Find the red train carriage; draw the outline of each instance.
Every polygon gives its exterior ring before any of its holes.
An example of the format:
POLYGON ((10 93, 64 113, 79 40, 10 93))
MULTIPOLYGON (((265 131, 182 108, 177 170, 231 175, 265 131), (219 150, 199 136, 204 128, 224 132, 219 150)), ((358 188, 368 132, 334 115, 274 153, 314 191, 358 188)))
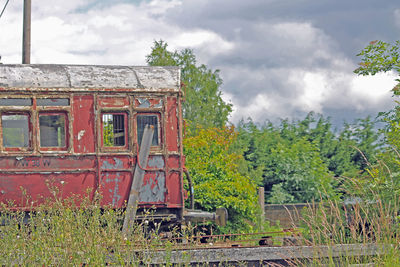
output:
POLYGON ((180 70, 176 67, 83 66, 76 65, 0 65, 0 202, 10 204, 19 209, 29 209, 32 205, 38 205, 51 196, 49 185, 58 187, 63 197, 97 192, 101 194, 101 204, 123 209, 129 196, 138 151, 145 124, 155 127, 146 171, 140 191, 140 207, 157 207, 157 216, 168 216, 179 220, 183 218, 184 200, 183 180, 184 158, 182 151, 182 111, 181 107, 182 93, 180 87, 180 70))

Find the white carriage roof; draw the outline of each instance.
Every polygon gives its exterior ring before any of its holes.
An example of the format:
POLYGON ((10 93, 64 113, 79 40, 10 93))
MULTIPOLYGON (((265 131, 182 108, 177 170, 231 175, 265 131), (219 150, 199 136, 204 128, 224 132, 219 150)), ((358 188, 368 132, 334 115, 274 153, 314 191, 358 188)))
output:
POLYGON ((135 66, 79 65, 34 64, 30 65, 26 64, 0 64, 0 88, 100 88, 115 88, 153 90, 159 90, 166 89, 172 91, 180 91, 180 71, 179 67, 165 67, 135 66))

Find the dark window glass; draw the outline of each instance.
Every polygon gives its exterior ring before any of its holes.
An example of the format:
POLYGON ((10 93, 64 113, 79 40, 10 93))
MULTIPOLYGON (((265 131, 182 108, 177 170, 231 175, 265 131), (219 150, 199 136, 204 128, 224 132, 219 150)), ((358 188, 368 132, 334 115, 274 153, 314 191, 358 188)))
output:
POLYGON ((5 99, 0 99, 0 106, 32 106, 32 99, 28 98, 9 98, 5 99))
POLYGON ((66 147, 66 122, 64 114, 44 114, 39 115, 40 135, 40 147, 66 147))
POLYGON ((1 115, 2 122, 3 146, 6 147, 29 147, 29 116, 26 114, 18 114, 13 115, 1 115))
POLYGON ((125 146, 125 115, 123 114, 103 114, 102 116, 103 128, 103 145, 106 147, 121 146, 125 146))
POLYGON ((137 135, 139 146, 141 143, 144 131, 146 125, 150 125, 154 126, 154 132, 152 142, 152 146, 158 146, 159 144, 159 139, 158 134, 159 136, 158 120, 158 116, 156 115, 138 115, 137 118, 137 135))
POLYGON ((67 98, 44 98, 42 99, 37 99, 37 106, 69 106, 70 104, 69 99, 67 98))

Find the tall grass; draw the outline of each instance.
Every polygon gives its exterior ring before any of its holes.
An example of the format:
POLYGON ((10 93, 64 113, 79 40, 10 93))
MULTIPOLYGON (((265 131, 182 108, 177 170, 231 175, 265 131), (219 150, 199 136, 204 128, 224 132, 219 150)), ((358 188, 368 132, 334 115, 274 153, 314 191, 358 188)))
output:
MULTIPOLYGON (((119 266, 144 264, 149 261, 145 254, 140 252, 153 250, 160 247, 161 239, 156 230, 152 227, 153 231, 145 231, 147 223, 137 224, 128 236, 123 236, 121 229, 124 212, 110 208, 100 208, 96 201, 91 201, 87 198, 82 199, 77 197, 64 200, 56 198, 48 201, 44 204, 36 206, 30 214, 30 218, 26 221, 27 213, 22 211, 12 211, 4 205, 0 209, 0 220, 4 225, 0 227, 0 266, 80 266, 85 265, 94 266, 115 265, 119 266)), ((169 246, 163 241, 164 250, 169 246)))
MULTIPOLYGON (((312 264, 316 266, 347 266, 352 264, 373 263, 373 266, 400 266, 400 231, 399 218, 400 196, 395 194, 388 198, 387 191, 375 186, 366 186, 357 179, 347 179, 343 186, 347 191, 347 201, 329 200, 323 202, 310 204, 304 213, 304 220, 302 225, 305 230, 301 238, 303 244, 315 247, 315 255, 327 254, 321 251, 327 247, 332 249, 340 244, 360 244, 359 248, 363 249, 372 244, 378 249, 372 252, 365 249, 365 256, 347 256, 337 257, 329 254, 327 258, 314 257, 312 264)), ((306 266, 311 265, 308 261, 306 266)), ((305 264, 297 262, 296 264, 305 264)))

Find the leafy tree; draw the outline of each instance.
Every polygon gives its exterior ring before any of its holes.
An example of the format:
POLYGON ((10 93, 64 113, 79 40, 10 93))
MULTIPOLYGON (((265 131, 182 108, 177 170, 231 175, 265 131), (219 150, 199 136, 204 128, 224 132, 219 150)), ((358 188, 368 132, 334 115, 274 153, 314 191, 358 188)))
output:
POLYGON ((319 200, 321 196, 325 198, 334 196, 334 185, 335 181, 321 158, 317 147, 313 144, 303 139, 299 139, 294 142, 287 142, 279 143, 270 153, 271 163, 268 169, 264 174, 264 180, 266 184, 270 189, 267 197, 267 201, 273 203, 309 202, 313 200, 319 200), (282 192, 286 192, 283 196, 282 192))
MULTIPOLYGON (((400 74, 400 58, 399 54, 400 46, 400 41, 397 41, 393 44, 381 41, 373 41, 366 47, 357 55, 361 57, 360 67, 355 70, 354 72, 360 75, 375 75, 376 73, 383 72, 391 71, 392 70, 400 74)), ((397 81, 400 81, 398 78, 397 81)))
POLYGON ((254 216, 256 211, 257 199, 256 184, 247 176, 240 174, 239 165, 243 159, 241 155, 232 151, 235 141, 237 137, 237 133, 233 127, 224 127, 220 128, 201 128, 197 130, 197 135, 192 135, 184 140, 184 151, 187 158, 186 165, 189 170, 193 180, 195 196, 195 207, 200 209, 212 211, 219 207, 224 207, 228 209, 229 217, 229 223, 227 229, 231 230, 244 229, 249 227, 247 221, 254 221, 254 216))
POLYGON ((353 156, 352 160, 357 167, 361 170, 365 170, 370 164, 375 164, 376 160, 375 156, 376 156, 379 150, 379 134, 375 128, 375 124, 368 115, 368 117, 364 119, 357 119, 355 123, 349 127, 346 125, 348 130, 352 131, 351 139, 355 141, 355 146, 354 148, 358 151, 353 156))
POLYGON ((369 163, 375 163, 375 156, 378 150, 379 135, 375 127, 375 122, 369 117, 362 119, 358 119, 352 124, 345 123, 343 129, 338 133, 332 130, 332 125, 329 119, 324 118, 322 115, 316 115, 312 112, 307 115, 305 119, 294 123, 292 126, 295 136, 304 138, 318 147, 321 158, 327 165, 329 170, 333 172, 336 176, 353 173, 365 170, 369 163))
POLYGON ((293 123, 292 130, 295 134, 297 138, 302 138, 314 144, 318 148, 321 158, 328 168, 336 176, 340 176, 350 168, 341 169, 341 166, 350 158, 344 153, 340 155, 336 152, 340 151, 350 153, 349 147, 341 146, 341 144, 337 138, 335 133, 332 129, 332 125, 329 118, 325 118, 321 115, 310 112, 303 120, 293 123))
POLYGON ((191 49, 184 49, 180 51, 174 51, 172 52, 168 50, 168 44, 162 40, 155 41, 150 54, 146 56, 147 63, 151 66, 181 66, 181 77, 185 93, 185 101, 183 104, 183 114, 185 119, 188 123, 192 133, 200 126, 204 128, 211 127, 222 127, 226 125, 228 121, 228 117, 232 110, 232 105, 224 102, 221 96, 220 86, 222 85, 222 80, 219 74, 219 70, 214 71, 210 69, 205 65, 197 65, 196 57, 191 49))
MULTIPOLYGON (((261 176, 259 179, 257 175, 256 180, 261 180, 266 190, 266 201, 272 203, 287 203, 312 201, 314 199, 334 195, 333 185, 336 183, 320 155, 320 151, 316 144, 310 141, 305 137, 304 132, 309 133, 310 128, 308 124, 305 131, 304 126, 308 123, 301 124, 303 129, 299 130, 296 123, 291 123, 287 120, 283 120, 279 126, 275 126, 271 123, 268 123, 262 127, 257 127, 251 120, 246 123, 242 121, 239 125, 239 138, 243 144, 242 145, 248 149, 244 151, 244 156, 248 163, 248 169, 252 172, 261 176)), ((307 117, 307 121, 312 117, 307 117)))
POLYGON ((375 156, 377 152, 378 135, 374 127, 374 122, 369 118, 357 120, 354 124, 346 124, 343 130, 337 134, 333 129, 329 119, 311 112, 302 120, 293 121, 285 120, 275 125, 269 122, 260 128, 250 120, 246 122, 240 121, 238 129, 239 133, 237 143, 242 147, 243 155, 246 160, 249 176, 257 183, 264 186, 267 193, 266 200, 272 203, 295 202, 303 202, 322 197, 331 197, 342 192, 340 188, 342 176, 351 177, 363 172, 369 166, 366 160, 370 163, 374 163, 375 156))
POLYGON ((265 186, 264 178, 265 180, 264 174, 265 170, 270 164, 270 157, 271 149, 277 145, 281 140, 279 133, 274 129, 272 124, 269 123, 263 127, 259 128, 250 118, 248 122, 240 121, 238 127, 238 138, 236 142, 240 147, 246 163, 245 169, 249 176, 260 186, 265 186))
MULTIPOLYGON (((364 198, 374 199, 378 197, 383 201, 390 202, 393 200, 393 196, 399 195, 400 191, 400 141, 400 107, 397 105, 394 109, 387 112, 381 112, 379 117, 386 124, 382 130, 384 135, 382 151, 378 156, 378 161, 369 168, 369 176, 362 176, 357 179, 357 187, 353 188, 364 198)), ((400 76, 400 60, 399 55, 400 45, 400 41, 396 41, 392 44, 381 41, 372 41, 369 45, 362 50, 358 55, 361 59, 360 67, 353 71, 360 75, 374 75, 380 72, 394 71, 400 76)), ((394 96, 400 96, 400 79, 398 78, 395 80, 399 83, 392 89, 394 96)), ((395 100, 395 101, 399 105, 399 101, 395 100)))
MULTIPOLYGON (((374 75, 380 72, 394 71, 400 76, 400 57, 399 53, 400 47, 400 40, 396 41, 392 44, 385 42, 376 40, 371 42, 357 56, 361 57, 360 67, 353 71, 359 75, 374 75)), ((395 139, 397 139, 397 133, 396 126, 400 118, 400 114, 399 105, 389 112, 381 112, 380 117, 385 124, 386 122, 385 133, 386 142, 387 140, 391 146, 396 143, 395 139)), ((400 83, 392 89, 395 96, 400 95, 400 83)), ((395 81, 400 82, 399 77, 395 81)), ((400 104, 397 100, 396 104, 400 104)))

